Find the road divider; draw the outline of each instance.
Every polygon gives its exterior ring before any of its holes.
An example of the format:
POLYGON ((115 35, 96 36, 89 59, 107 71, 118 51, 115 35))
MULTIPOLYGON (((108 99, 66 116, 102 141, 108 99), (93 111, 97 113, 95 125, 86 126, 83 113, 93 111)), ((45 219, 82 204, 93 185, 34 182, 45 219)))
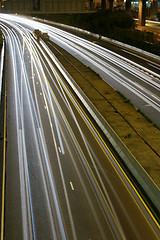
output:
MULTIPOLYGON (((53 55, 54 61, 57 67, 77 96, 81 101, 91 115, 92 117, 100 128, 122 160, 136 180, 150 200, 158 212, 160 212, 160 191, 153 181, 142 166, 140 165, 136 159, 129 150, 124 144, 112 128, 106 121, 93 104, 84 93, 71 76, 59 61, 56 57, 57 56, 53 55)), ((147 209, 149 210, 147 206, 146 204, 147 209)), ((151 215, 153 214, 150 211, 151 215)))

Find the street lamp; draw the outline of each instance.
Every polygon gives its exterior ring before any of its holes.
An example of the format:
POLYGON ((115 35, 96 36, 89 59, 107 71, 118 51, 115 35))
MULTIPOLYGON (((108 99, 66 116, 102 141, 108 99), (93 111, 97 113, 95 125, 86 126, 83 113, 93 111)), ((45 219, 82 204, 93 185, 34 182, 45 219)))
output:
POLYGON ((146 6, 146 0, 139 0, 139 4, 138 19, 138 25, 141 26, 145 26, 145 20, 146 6))

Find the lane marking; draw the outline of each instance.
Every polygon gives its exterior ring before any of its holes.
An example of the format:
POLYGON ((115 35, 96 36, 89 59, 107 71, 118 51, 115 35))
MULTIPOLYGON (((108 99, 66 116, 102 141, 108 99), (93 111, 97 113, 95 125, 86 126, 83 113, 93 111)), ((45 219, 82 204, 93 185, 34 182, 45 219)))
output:
POLYGON ((76 190, 74 189, 73 184, 71 181, 70 184, 72 191, 76 190))
POLYGON ((58 147, 59 152, 62 153, 61 149, 62 148, 58 147))

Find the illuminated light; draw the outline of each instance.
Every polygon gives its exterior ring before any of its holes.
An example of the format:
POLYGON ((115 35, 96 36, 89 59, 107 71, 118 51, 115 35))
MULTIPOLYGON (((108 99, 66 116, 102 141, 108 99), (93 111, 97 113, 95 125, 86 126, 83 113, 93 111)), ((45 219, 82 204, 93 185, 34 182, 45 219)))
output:
MULTIPOLYGON (((103 49, 99 50, 96 50, 99 55, 103 57, 105 60, 105 56, 106 54, 106 59, 112 63, 114 63, 118 61, 117 66, 120 66, 121 63, 123 67, 124 66, 125 66, 124 69, 130 68, 130 65, 124 57, 122 60, 122 56, 119 60, 119 56, 115 54, 108 51, 109 52, 103 52, 103 49)), ((70 39, 73 41, 77 41, 81 46, 82 47, 86 46, 85 41, 81 41, 80 39, 76 38, 69 37, 72 36, 68 34, 67 36, 67 33, 64 37, 72 38, 70 39), (77 40, 74 40, 75 39, 77 40)), ((53 29, 48 27, 48 29, 50 32, 50 34, 54 36, 55 33, 53 29)), ((92 46, 88 44, 89 51, 90 50, 94 52, 95 50, 92 46)), ((107 65, 105 65, 103 69, 105 70, 105 68, 110 66, 109 64, 107 65)), ((111 68, 116 72, 118 72, 117 69, 111 68)), ((81 48, 77 48, 78 50, 76 51, 81 51, 81 48)), ((40 137, 43 139, 41 132, 40 133, 40 137)), ((73 45, 72 47, 76 46, 74 44, 76 43, 72 43, 73 45)), ((92 56, 88 54, 88 58, 92 56)), ((43 81, 40 77, 40 82, 43 81)), ((45 26, 42 26, 42 30, 44 27, 45 26)), ((68 44, 66 41, 66 45, 68 44)), ((96 60, 98 61, 98 57, 96 60)), ((100 64, 101 64, 100 60, 99 63, 100 64)), ((43 69, 40 70, 43 71, 43 69)), ((97 65, 98 67, 98 62, 97 65)), ((46 91, 47 92, 48 88, 46 91)), ((45 148, 44 145, 43 147, 45 148)), ((39 58, 38 59, 39 61, 39 58)), ((137 73, 138 75, 138 72, 137 73)), ((49 93, 48 94, 49 96, 49 93)))

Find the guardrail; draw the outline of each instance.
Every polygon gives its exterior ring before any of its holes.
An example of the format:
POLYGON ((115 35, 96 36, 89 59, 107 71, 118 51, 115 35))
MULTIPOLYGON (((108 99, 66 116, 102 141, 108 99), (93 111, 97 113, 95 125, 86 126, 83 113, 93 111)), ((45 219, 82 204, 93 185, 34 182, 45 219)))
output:
POLYGON ((53 55, 57 67, 61 72, 73 90, 82 102, 105 135, 119 155, 128 168, 149 198, 158 211, 160 212, 160 191, 147 173, 132 154, 131 153, 127 147, 126 147, 118 136, 112 128, 105 120, 103 117, 84 93, 78 85, 71 76, 66 70, 56 57, 57 56, 53 55))
POLYGON ((140 53, 142 54, 150 57, 157 60, 160 60, 160 56, 156 55, 146 51, 130 45, 113 39, 103 36, 100 35, 95 33, 75 27, 60 23, 51 21, 44 19, 37 18, 33 17, 33 20, 36 20, 41 22, 45 22, 49 24, 51 24, 58 27, 62 27, 68 29, 74 30, 84 34, 89 35, 97 39, 102 39, 100 40, 105 41, 115 45, 123 47, 123 48, 133 50, 135 52, 140 53))

